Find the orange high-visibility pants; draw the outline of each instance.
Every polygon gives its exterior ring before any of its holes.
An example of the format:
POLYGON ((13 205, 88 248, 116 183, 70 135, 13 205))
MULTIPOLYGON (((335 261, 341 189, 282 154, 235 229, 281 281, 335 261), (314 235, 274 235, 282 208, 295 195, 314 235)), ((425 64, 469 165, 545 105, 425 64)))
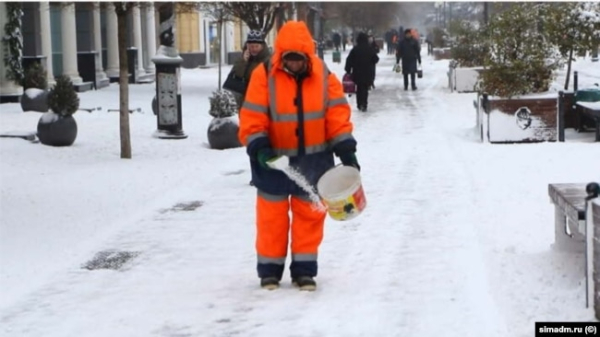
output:
POLYGON ((323 230, 326 214, 314 209, 310 201, 301 197, 284 195, 270 195, 259 190, 257 195, 256 212, 257 236, 256 235, 257 265, 258 276, 262 278, 274 276, 281 280, 288 251, 289 234, 291 226, 291 244, 292 262, 290 266, 292 277, 305 276, 317 276, 317 259, 318 249, 323 238, 323 230), (291 208, 291 223, 289 212, 291 208))

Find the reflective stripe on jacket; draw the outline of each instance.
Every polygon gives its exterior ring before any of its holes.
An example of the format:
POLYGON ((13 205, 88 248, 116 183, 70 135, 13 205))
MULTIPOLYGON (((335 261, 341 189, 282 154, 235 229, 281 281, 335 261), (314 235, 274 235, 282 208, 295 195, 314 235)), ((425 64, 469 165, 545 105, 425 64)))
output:
POLYGON ((295 166, 314 184, 327 169, 333 166, 333 147, 340 142, 345 140, 354 142, 350 117, 350 107, 344 95, 341 83, 337 77, 328 71, 325 64, 315 54, 310 33, 302 29, 303 23, 288 25, 288 30, 280 30, 275 45, 275 50, 268 67, 258 67, 253 71, 244 103, 240 112, 240 141, 246 146, 251 159, 254 183, 257 188, 271 194, 297 194, 301 192, 281 172, 261 168, 256 161, 256 151, 262 146, 271 146, 276 154, 290 156, 290 163, 295 166), (284 70, 280 56, 286 50, 303 51, 308 57, 309 70, 306 76, 294 76, 284 70))

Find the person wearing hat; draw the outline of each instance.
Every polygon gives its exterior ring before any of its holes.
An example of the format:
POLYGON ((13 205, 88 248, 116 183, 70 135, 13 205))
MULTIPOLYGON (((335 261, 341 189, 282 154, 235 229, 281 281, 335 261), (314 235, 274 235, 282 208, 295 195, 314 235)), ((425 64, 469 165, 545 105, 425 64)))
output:
MULTIPOLYGON (((247 39, 244 45, 242 57, 238 59, 235 63, 223 86, 223 88, 232 92, 237 104, 239 110, 242 106, 246 93, 252 71, 259 65, 267 61, 270 55, 268 48, 264 39, 264 35, 261 31, 255 30, 250 30, 247 35, 247 39)), ((250 181, 248 185, 252 186, 254 182, 250 181)))
POLYGON ((404 80, 404 90, 408 90, 409 80, 409 74, 412 90, 417 90, 415 79, 418 68, 416 63, 421 64, 420 47, 419 42, 414 38, 412 29, 406 29, 404 32, 404 39, 398 43, 396 54, 396 64, 399 64, 401 58, 402 62, 402 69, 404 80))
POLYGON ((250 158, 252 178, 257 191, 256 212, 256 235, 257 269, 261 287, 272 290, 278 288, 283 275, 289 241, 291 241, 291 263, 290 268, 292 283, 302 290, 316 290, 316 283, 318 250, 323 238, 323 232, 326 213, 313 205, 307 193, 283 172, 270 167, 269 163, 284 155, 288 157, 291 168, 304 176, 310 185, 315 186, 322 175, 334 166, 334 153, 346 165, 361 169, 355 156, 357 142, 352 135, 353 126, 350 120, 351 110, 344 94, 341 82, 336 76, 316 54, 312 36, 305 23, 300 21, 287 21, 279 31, 275 43, 275 49, 268 63, 255 69, 251 77, 246 98, 240 112, 240 123, 239 138, 250 158))
MULTIPOLYGON (((243 89, 236 91, 236 89, 230 90, 233 92, 239 107, 242 106, 252 71, 260 64, 268 60, 270 54, 265 42, 263 32, 256 30, 249 30, 246 41, 244 45, 242 57, 235 62, 230 74, 228 78, 232 76, 237 80, 244 83, 243 89)), ((225 84, 224 89, 229 89, 225 84)))
POLYGON ((375 77, 376 65, 379 61, 377 53, 369 43, 368 37, 364 32, 359 32, 356 41, 356 45, 350 51, 346 59, 345 68, 345 72, 350 75, 356 86, 356 102, 358 110, 366 113, 368 105, 369 88, 373 86, 375 77))

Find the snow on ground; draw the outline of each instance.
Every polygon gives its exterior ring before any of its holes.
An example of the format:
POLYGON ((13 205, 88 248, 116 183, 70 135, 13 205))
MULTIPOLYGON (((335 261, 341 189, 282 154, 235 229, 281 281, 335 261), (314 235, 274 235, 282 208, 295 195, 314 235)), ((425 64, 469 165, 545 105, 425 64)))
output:
MULTIPOLYGON (((130 114, 133 160, 119 160, 119 113, 106 111, 118 108, 118 86, 80 94, 81 108, 103 107, 102 111, 76 113, 79 135, 73 147, 54 148, 15 139, 0 139, 0 289, 0 336, 387 336, 466 336, 531 337, 535 321, 593 320, 593 311, 585 308, 583 255, 553 251, 554 213, 546 191, 548 183, 600 181, 600 145, 593 143, 593 135, 568 132, 566 143, 503 145, 480 144, 475 131, 474 94, 449 93, 446 74, 448 62, 423 57, 424 78, 418 80, 419 91, 401 91, 402 75, 392 72, 393 57, 381 54, 375 89, 370 95, 369 112, 353 114, 364 188, 369 205, 362 215, 346 223, 327 220, 325 238, 320 251, 319 290, 310 294, 293 289, 286 274, 282 288, 271 292, 259 289, 255 269, 254 232, 254 188, 247 186, 250 178, 248 159, 243 148, 221 151, 207 149, 206 131, 210 122, 208 98, 218 82, 216 69, 182 70, 183 129, 190 137, 181 141, 152 138, 157 123, 150 106, 155 85, 132 85, 130 108, 142 107, 143 113, 130 114), (114 250, 138 254, 119 270, 88 270, 81 267, 99 252, 114 250), (201 207, 184 212, 177 204, 194 202, 201 207)), ((41 113, 22 113, 18 104, 0 105, 0 132, 34 131, 41 113)), ((341 78, 344 64, 333 64, 330 52, 325 56, 330 68, 341 78)), ((582 72, 597 73, 591 64, 582 72)))

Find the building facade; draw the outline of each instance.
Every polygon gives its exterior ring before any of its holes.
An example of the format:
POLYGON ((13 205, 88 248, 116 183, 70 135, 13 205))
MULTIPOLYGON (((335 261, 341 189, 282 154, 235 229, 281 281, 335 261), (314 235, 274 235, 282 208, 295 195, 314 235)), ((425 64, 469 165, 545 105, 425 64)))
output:
MULTIPOLYGON (((55 76, 64 75, 69 76, 77 91, 103 88, 118 80, 119 74, 118 39, 117 16, 112 2, 21 2, 22 65, 24 70, 34 62, 39 62, 47 70, 48 82, 52 86, 55 76)), ((182 68, 210 67, 216 65, 221 57, 222 64, 232 64, 240 56, 248 29, 242 21, 227 22, 223 24, 223 44, 219 44, 216 22, 207 15, 199 11, 184 13, 176 10, 176 46, 184 61, 182 68)), ((127 19, 127 48, 130 83, 149 83, 155 80, 155 67, 151 60, 158 48, 159 15, 156 6, 151 2, 146 2, 133 8, 127 19)), ((7 52, 6 48, 0 48, 2 55, 0 62, 0 102, 17 102, 23 91, 20 86, 7 79, 7 70, 3 60, 7 52)), ((0 2, 0 29, 3 29, 8 19, 7 2, 0 2)), ((273 45, 277 29, 272 29, 266 39, 269 46, 273 45)))

